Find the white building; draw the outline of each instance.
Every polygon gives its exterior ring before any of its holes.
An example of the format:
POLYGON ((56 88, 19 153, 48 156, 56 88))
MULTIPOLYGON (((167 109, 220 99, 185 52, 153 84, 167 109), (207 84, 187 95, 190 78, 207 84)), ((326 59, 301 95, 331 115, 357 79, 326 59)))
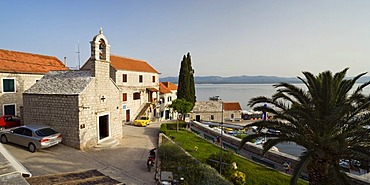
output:
POLYGON ((16 51, 12 51, 0 49, 0 98, 0 115, 14 115, 21 116, 21 109, 23 102, 22 93, 29 88, 39 80, 47 73, 52 70, 68 70, 68 68, 59 60, 55 57, 36 54, 20 52, 16 51))
POLYGON ((159 90, 160 90, 159 108, 160 110, 160 120, 169 120, 176 119, 177 117, 177 113, 171 108, 169 108, 169 105, 171 105, 173 101, 177 99, 177 85, 174 84, 170 82, 160 82, 159 90))
MULTIPOLYGON (((123 117, 124 122, 133 122, 136 118, 144 115, 150 117, 153 121, 158 115, 159 111, 156 107, 158 101, 159 95, 159 73, 151 66, 145 61, 128 58, 114 55, 110 55, 110 76, 120 89, 122 94, 122 104, 121 109, 123 109, 123 117)), ((86 70, 90 69, 90 60, 82 66, 81 70, 86 70)))

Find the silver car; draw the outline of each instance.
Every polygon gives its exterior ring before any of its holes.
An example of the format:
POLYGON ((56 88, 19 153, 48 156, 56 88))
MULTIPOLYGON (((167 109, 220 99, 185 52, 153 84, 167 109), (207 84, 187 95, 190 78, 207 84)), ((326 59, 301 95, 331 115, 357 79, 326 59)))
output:
POLYGON ((28 150, 32 153, 39 149, 47 148, 61 143, 62 139, 62 135, 50 127, 45 125, 35 124, 31 124, 29 125, 25 125, 4 130, 0 132, 0 139, 1 143, 5 143, 9 142, 17 144, 23 146, 28 147, 28 150))

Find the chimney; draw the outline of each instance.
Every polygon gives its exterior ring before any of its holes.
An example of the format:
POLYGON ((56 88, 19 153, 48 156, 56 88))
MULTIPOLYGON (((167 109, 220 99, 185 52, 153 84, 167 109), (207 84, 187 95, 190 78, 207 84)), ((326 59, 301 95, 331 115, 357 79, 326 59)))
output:
POLYGON ((67 65, 67 57, 64 57, 64 63, 66 67, 67 65))

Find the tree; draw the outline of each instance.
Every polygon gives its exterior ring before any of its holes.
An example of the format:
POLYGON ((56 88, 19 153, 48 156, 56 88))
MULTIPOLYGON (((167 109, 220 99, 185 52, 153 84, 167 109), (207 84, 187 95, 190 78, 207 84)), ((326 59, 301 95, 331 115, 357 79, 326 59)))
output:
POLYGON ((195 72, 193 68, 192 69, 191 58, 190 53, 187 53, 187 57, 186 57, 188 65, 189 77, 189 91, 187 101, 194 103, 192 104, 194 105, 196 101, 195 89, 194 74, 195 72))
POLYGON ((192 107, 192 103, 187 101, 183 98, 181 99, 177 99, 172 102, 172 104, 168 107, 172 108, 177 112, 181 114, 184 121, 185 121, 185 116, 191 111, 192 107))
POLYGON ((193 104, 192 108, 195 104, 196 98, 195 93, 194 74, 194 70, 192 67, 191 62, 191 58, 190 53, 187 53, 187 55, 184 55, 182 60, 179 74, 177 95, 178 99, 182 99, 182 98, 186 99, 186 101, 190 102, 193 104))
POLYGON ((187 74, 189 73, 188 68, 188 64, 186 58, 185 54, 181 62, 181 65, 179 74, 178 83, 177 98, 180 99, 184 98, 186 97, 186 93, 190 90, 188 90, 189 87, 187 83, 188 81, 188 76, 187 74))
POLYGON ((291 184, 296 184, 297 180, 303 169, 307 169, 310 184, 350 184, 348 176, 342 170, 339 164, 341 159, 364 161, 369 161, 370 157, 370 129, 366 126, 370 125, 370 115, 369 111, 370 105, 369 96, 362 95, 362 91, 370 82, 365 83, 359 86, 351 93, 356 81, 367 73, 362 73, 351 79, 344 79, 348 68, 334 75, 329 71, 325 71, 316 76, 308 72, 303 72, 306 80, 298 77, 304 84, 308 90, 283 82, 273 86, 278 90, 271 98, 262 96, 253 98, 249 101, 249 105, 254 107, 254 110, 265 111, 273 115, 272 119, 258 121, 248 126, 257 126, 261 130, 263 127, 281 131, 274 133, 267 133, 257 132, 244 138, 240 147, 241 148, 246 142, 256 138, 266 136, 270 138, 263 146, 263 155, 272 147, 281 142, 294 142, 306 148, 306 150, 300 157, 300 161, 295 167, 291 180, 291 184), (264 106, 265 102, 268 106, 264 106))

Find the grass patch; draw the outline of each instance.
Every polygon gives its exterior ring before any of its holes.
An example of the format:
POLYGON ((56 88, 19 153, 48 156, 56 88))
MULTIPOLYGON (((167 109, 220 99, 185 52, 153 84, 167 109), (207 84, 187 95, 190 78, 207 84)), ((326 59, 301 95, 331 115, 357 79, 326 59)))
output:
POLYGON ((179 181, 181 176, 184 180, 180 183, 186 185, 201 184, 224 185, 231 185, 231 183, 221 177, 215 169, 206 166, 201 163, 197 160, 190 156, 185 154, 185 152, 177 145, 170 142, 166 142, 159 147, 159 156, 161 160, 161 171, 169 171, 173 172, 174 178, 175 180, 179 181))
MULTIPOLYGON (((242 172, 246 174, 246 185, 263 185, 267 184, 272 185, 285 185, 290 183, 290 176, 281 173, 275 170, 267 168, 259 164, 250 161, 240 157, 236 155, 232 155, 232 160, 237 163, 238 168, 237 170, 242 172)), ((186 130, 182 129, 180 131, 172 130, 167 130, 167 135, 171 138, 180 146, 202 163, 207 163, 208 158, 212 155, 220 154, 220 148, 186 130), (194 149, 197 148, 197 150, 194 149)), ((298 184, 309 184, 304 181, 300 180, 299 179, 298 184)), ((226 179, 230 180, 231 176, 226 176, 226 179)), ((225 155, 227 151, 224 151, 225 155)))

